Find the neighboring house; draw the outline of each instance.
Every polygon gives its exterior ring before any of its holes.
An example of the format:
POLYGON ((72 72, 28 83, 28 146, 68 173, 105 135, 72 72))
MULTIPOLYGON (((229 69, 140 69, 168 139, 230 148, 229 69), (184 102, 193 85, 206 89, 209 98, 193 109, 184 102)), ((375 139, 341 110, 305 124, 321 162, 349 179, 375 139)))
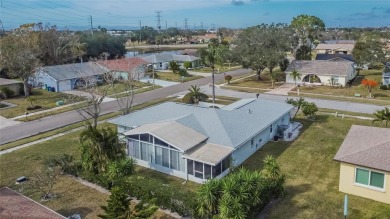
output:
POLYGON ((356 41, 354 40, 325 40, 324 43, 327 44, 356 44, 356 41))
POLYGON ((65 219, 65 217, 43 205, 19 193, 18 193, 7 187, 2 187, 4 188, 0 188, 0 218, 5 219, 21 219, 25 218, 36 219, 65 219))
POLYGON ((218 39, 218 38, 217 34, 213 33, 207 33, 207 34, 200 36, 193 36, 193 38, 192 39, 198 43, 209 43, 211 39, 218 39))
POLYGON ((372 127, 353 125, 345 138, 334 159, 335 160, 340 162, 340 175, 339 190, 342 192, 355 195, 390 204, 390 128, 382 128, 372 127))
POLYGON ((131 58, 127 58, 112 60, 103 61, 99 61, 99 63, 109 70, 114 72, 113 76, 117 79, 121 79, 128 80, 129 78, 132 79, 138 80, 146 75, 147 71, 147 66, 148 62, 138 57, 133 57, 131 58))
POLYGON ((167 53, 159 53, 148 56, 142 58, 142 59, 149 63, 151 63, 154 67, 154 69, 159 70, 167 70, 169 67, 169 62, 174 61, 178 63, 182 68, 185 61, 186 62, 191 62, 193 68, 195 68, 200 65, 199 64, 199 58, 194 56, 186 55, 178 55, 167 53))
POLYGON ((338 53, 334 54, 316 54, 316 56, 315 60, 319 60, 334 61, 346 61, 355 62, 351 54, 341 54, 338 53))
POLYGON ((19 96, 20 94, 21 89, 23 89, 23 83, 20 81, 8 79, 2 78, 0 78, 0 87, 4 87, 8 88, 8 89, 13 91, 15 96, 19 96))
POLYGON ((57 92, 67 91, 72 90, 85 85, 87 79, 89 83, 96 83, 102 80, 102 75, 108 71, 102 66, 96 63, 92 62, 86 62, 84 63, 78 63, 61 65, 49 66, 41 67, 30 79, 30 80, 34 87, 41 87, 45 90, 48 86, 55 89, 51 89, 57 92))
POLYGON ((286 83, 295 83, 291 75, 294 70, 301 74, 301 80, 296 81, 297 84, 309 84, 326 85, 330 85, 333 79, 334 84, 344 86, 351 80, 356 76, 356 74, 353 62, 345 61, 334 61, 312 60, 293 60, 285 71, 286 75, 286 83))
POLYGON ((270 140, 279 133, 287 136, 291 132, 290 113, 293 107, 289 104, 259 99, 244 99, 219 109, 169 102, 141 110, 109 121, 117 126, 119 135, 127 142, 127 155, 136 159, 138 165, 156 170, 174 176, 200 183, 212 178, 221 178, 229 172, 229 167, 238 166, 270 140))
POLYGON ((198 49, 185 49, 179 53, 181 54, 179 55, 185 55, 196 56, 197 54, 198 49))
POLYGON ((346 54, 351 54, 355 44, 328 44, 320 43, 322 44, 318 44, 316 48, 316 53, 319 54, 335 54, 339 53, 346 54))
POLYGON ((390 85, 390 64, 388 61, 384 67, 384 69, 382 75, 382 84, 385 85, 390 85))

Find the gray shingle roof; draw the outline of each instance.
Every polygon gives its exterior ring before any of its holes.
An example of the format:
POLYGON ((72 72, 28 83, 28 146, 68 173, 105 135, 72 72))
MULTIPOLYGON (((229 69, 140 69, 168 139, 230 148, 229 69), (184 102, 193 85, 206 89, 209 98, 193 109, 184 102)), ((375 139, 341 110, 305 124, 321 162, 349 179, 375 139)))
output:
POLYGON ((335 75, 344 76, 348 75, 349 72, 353 71, 353 62, 335 61, 313 60, 293 60, 285 71, 285 73, 290 73, 294 71, 295 70, 302 74, 306 74, 327 75, 335 75))
POLYGON ((334 54, 317 54, 316 56, 316 60, 329 60, 338 58, 345 59, 343 60, 354 62, 354 60, 352 56, 353 55, 347 54, 341 54, 338 53, 334 54))
POLYGON ((333 50, 338 49, 345 49, 353 51, 351 50, 354 48, 355 44, 326 44, 320 43, 322 44, 318 44, 316 48, 318 51, 318 49, 322 50, 329 49, 333 50))
POLYGON ((71 79, 91 76, 96 75, 101 75, 108 71, 102 66, 96 63, 90 62, 86 62, 84 63, 77 63, 61 65, 49 66, 42 67, 41 70, 53 78, 57 81, 59 81, 71 79))
POLYGON ((372 127, 353 125, 349 131, 342 144, 335 156, 334 159, 341 162, 344 162, 362 166, 390 172, 390 128, 382 128, 372 127))
POLYGON ((135 128, 123 133, 125 135, 132 135, 139 134, 148 133, 156 137, 173 146, 178 148, 183 151, 187 151, 189 149, 194 147, 207 139, 207 137, 179 123, 174 121, 168 122, 161 122, 145 124, 139 127, 135 128))
POLYGON ((22 81, 14 80, 10 79, 0 78, 0 85, 7 85, 14 84, 18 84, 22 83, 22 81))
POLYGON ((199 59, 198 57, 187 55, 178 55, 167 53, 158 53, 149 56, 143 57, 141 58, 147 62, 152 63, 168 62, 173 61, 183 62, 188 61, 194 61, 199 59))
POLYGON ((110 120, 111 123, 127 127, 140 126, 146 124, 167 121, 175 121, 200 133, 208 137, 207 143, 222 145, 234 148, 240 146, 259 132, 268 127, 276 120, 287 113, 293 108, 290 104, 283 103, 260 99, 256 100, 235 110, 230 111, 221 109, 197 107, 196 106, 169 102, 165 103, 110 120))

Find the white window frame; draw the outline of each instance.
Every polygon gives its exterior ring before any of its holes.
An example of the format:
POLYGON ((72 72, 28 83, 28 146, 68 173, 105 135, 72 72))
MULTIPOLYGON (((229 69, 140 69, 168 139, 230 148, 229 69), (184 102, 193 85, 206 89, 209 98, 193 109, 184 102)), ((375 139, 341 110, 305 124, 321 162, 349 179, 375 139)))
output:
POLYGON ((386 192, 386 173, 381 171, 375 170, 370 169, 365 167, 361 167, 357 166, 358 167, 355 167, 354 181, 354 185, 361 187, 367 188, 373 190, 381 192, 386 192), (379 173, 384 175, 384 187, 382 188, 377 187, 373 186, 370 185, 371 176, 371 172, 374 172, 379 173), (368 185, 363 184, 359 183, 356 182, 357 170, 357 169, 361 169, 364 170, 369 171, 368 185))

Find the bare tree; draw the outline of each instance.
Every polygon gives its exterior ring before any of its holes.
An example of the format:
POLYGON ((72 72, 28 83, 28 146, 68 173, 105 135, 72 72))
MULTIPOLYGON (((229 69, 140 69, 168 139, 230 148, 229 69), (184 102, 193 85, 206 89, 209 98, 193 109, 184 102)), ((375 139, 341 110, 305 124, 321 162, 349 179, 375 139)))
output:
POLYGON ((53 188, 56 183, 61 171, 59 167, 49 167, 47 166, 34 172, 29 181, 29 185, 32 189, 42 193, 42 197, 40 197, 44 200, 48 200, 55 196, 53 192, 53 188))

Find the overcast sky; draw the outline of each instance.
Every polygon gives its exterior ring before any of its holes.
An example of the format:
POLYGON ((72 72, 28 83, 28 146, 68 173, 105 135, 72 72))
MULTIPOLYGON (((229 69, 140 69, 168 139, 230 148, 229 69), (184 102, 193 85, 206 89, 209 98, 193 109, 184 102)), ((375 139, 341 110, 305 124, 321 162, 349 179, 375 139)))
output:
POLYGON ((0 18, 5 29, 14 28, 24 23, 39 22, 54 24, 61 27, 84 26, 90 25, 90 15, 92 16, 93 26, 110 27, 116 26, 133 27, 139 26, 139 21, 145 26, 157 27, 156 11, 161 11, 161 26, 184 28, 185 18, 189 28, 200 27, 202 23, 204 28, 219 27, 232 27, 237 28, 251 26, 263 23, 290 23, 291 19, 300 14, 307 14, 316 16, 322 19, 328 27, 368 27, 390 26, 390 0, 284 0, 1 0, 2 4, 0 18))

